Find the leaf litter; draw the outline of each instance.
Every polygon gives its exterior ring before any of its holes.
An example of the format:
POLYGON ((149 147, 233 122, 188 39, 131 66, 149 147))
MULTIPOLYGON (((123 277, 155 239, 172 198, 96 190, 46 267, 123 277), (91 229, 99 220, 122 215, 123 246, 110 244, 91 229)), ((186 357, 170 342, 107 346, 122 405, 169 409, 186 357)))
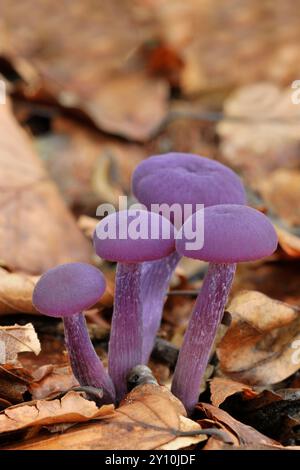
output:
MULTIPOLYGON (((0 73, 12 98, 12 103, 0 108, 0 184, 1 188, 0 305, 1 324, 0 337, 0 438, 2 447, 26 449, 175 449, 191 446, 196 449, 299 449, 299 308, 300 304, 299 263, 300 244, 299 187, 299 107, 292 105, 290 83, 299 73, 299 27, 295 21, 297 2, 285 1, 285 13, 279 1, 265 9, 258 0, 231 7, 229 15, 226 2, 189 1, 122 2, 101 0, 101 7, 90 14, 92 2, 71 2, 67 22, 65 7, 58 6, 55 21, 48 15, 53 3, 46 1, 34 7, 35 13, 24 22, 24 12, 32 9, 32 0, 13 5, 5 0, 3 19, 0 25, 0 73), (131 195, 130 178, 135 165, 148 155, 169 151, 184 151, 209 156, 228 165, 239 173, 246 184, 251 204, 265 212, 275 224, 279 238, 279 248, 272 258, 250 265, 239 266, 227 312, 227 319, 221 326, 210 360, 193 421, 186 418, 184 409, 165 388, 144 386, 135 388, 117 409, 106 407, 99 408, 82 393, 72 390, 78 385, 71 371, 62 339, 62 324, 38 316, 31 301, 34 285, 45 269, 66 261, 93 261, 100 266, 109 281, 104 298, 87 315, 89 329, 97 350, 105 360, 113 300, 114 269, 109 263, 92 258, 91 236, 95 226, 95 208, 102 202, 116 203, 120 195, 131 195), (32 322, 41 342, 42 350, 40 354, 36 334, 27 322, 32 322)), ((176 272, 166 301, 159 339, 161 348, 157 348, 150 364, 160 383, 170 384, 175 362, 196 294, 200 289, 206 265, 183 260, 176 272), (170 352, 171 361, 165 361, 165 351, 170 352)))

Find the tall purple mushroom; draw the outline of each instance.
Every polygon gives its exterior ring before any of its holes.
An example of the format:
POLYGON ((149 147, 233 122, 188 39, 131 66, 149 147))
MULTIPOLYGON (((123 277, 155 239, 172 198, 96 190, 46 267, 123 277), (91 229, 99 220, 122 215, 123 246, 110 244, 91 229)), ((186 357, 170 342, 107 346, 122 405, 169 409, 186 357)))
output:
POLYGON ((267 217, 255 209, 239 205, 219 205, 204 209, 204 227, 196 227, 197 219, 197 213, 190 217, 185 223, 177 236, 176 247, 179 253, 184 256, 209 262, 209 268, 194 307, 179 355, 173 379, 172 391, 183 403, 188 411, 191 412, 198 400, 200 384, 208 362, 211 349, 227 300, 235 273, 236 263, 240 262, 256 260, 272 254, 276 249, 278 240, 273 226, 267 217), (189 245, 191 241, 190 234, 204 228, 204 243, 202 248, 191 250, 189 245))
MULTIPOLYGON (((179 229, 186 218, 197 210, 197 203, 206 206, 211 206, 221 204, 246 204, 246 197, 244 187, 239 177, 230 169, 220 163, 207 158, 192 154, 178 153, 169 153, 167 154, 153 156, 140 163, 135 170, 132 179, 132 190, 138 201, 146 206, 148 210, 160 211, 152 205, 158 205, 163 209, 160 213, 171 220, 179 229), (181 217, 175 220, 173 214, 166 212, 176 204, 181 210, 181 217), (190 211, 187 215, 184 210, 189 205, 190 211)), ((164 299, 171 277, 180 259, 180 255, 175 251, 166 259, 144 264, 143 268, 142 279, 144 331, 143 352, 143 363, 147 363, 152 350, 156 334, 160 326, 164 299)))
POLYGON ((167 256, 175 250, 175 234, 173 225, 166 219, 160 215, 142 210, 128 210, 108 215, 98 224, 94 236, 94 242, 96 253, 103 259, 118 262, 116 276, 116 282, 113 317, 109 345, 109 373, 113 380, 116 390, 118 401, 126 394, 126 376, 132 368, 142 363, 142 342, 143 338, 142 317, 142 304, 144 300, 141 296, 141 271, 142 263, 146 261, 157 260, 167 256))
POLYGON ((84 316, 82 312, 96 303, 105 291, 105 280, 101 272, 93 266, 83 263, 68 263, 56 267, 43 274, 35 287, 33 294, 33 303, 39 312, 52 317, 59 317, 63 319, 65 334, 65 341, 74 375, 82 386, 91 386, 103 389, 103 403, 113 403, 115 399, 115 391, 112 381, 105 370, 103 365, 96 353, 89 337, 84 316))

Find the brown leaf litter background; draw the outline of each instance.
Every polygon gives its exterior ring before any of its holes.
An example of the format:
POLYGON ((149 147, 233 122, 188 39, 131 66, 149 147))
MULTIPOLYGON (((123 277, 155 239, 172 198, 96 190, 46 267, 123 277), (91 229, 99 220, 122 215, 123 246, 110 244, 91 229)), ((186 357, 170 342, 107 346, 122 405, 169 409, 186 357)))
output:
POLYGON ((14 449, 180 449, 265 449, 300 448, 300 396, 300 105, 292 104, 292 82, 300 78, 300 48, 299 0, 247 0, 243 2, 204 0, 67 1, 55 4, 47 0, 42 2, 2 0, 0 28, 0 79, 5 81, 9 97, 0 107, 0 447, 14 449), (135 166, 149 155, 170 151, 193 152, 221 161, 239 173, 246 185, 249 203, 269 216, 275 225, 279 239, 278 251, 270 258, 256 263, 241 264, 238 268, 230 300, 210 360, 193 420, 186 418, 182 406, 168 391, 177 356, 196 294, 201 287, 206 265, 184 259, 174 274, 164 310, 164 317, 150 365, 161 386, 144 386, 133 390, 117 410, 108 405, 100 409, 81 392, 73 390, 78 385, 72 374, 64 347, 62 322, 41 317, 32 305, 32 293, 39 276, 49 268, 65 261, 84 261, 94 263, 104 271, 108 286, 101 301, 86 313, 89 331, 97 351, 106 365, 113 299, 114 267, 93 255, 91 236, 97 220, 95 214, 97 206, 104 202, 117 204, 119 195, 131 196, 130 179, 135 166), (202 428, 208 435, 196 434, 202 428))

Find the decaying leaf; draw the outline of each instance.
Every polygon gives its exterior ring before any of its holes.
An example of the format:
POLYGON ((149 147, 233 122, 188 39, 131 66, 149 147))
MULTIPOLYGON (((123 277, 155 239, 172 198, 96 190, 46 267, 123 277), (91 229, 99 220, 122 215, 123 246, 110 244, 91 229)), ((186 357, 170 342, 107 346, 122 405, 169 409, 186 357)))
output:
POLYGON ((222 406, 228 412, 237 419, 251 426, 255 426, 256 429, 270 437, 278 440, 285 445, 290 444, 300 444, 299 424, 300 425, 300 389, 282 389, 274 391, 265 390, 259 394, 248 396, 239 393, 227 399, 222 406))
POLYGON ((71 215, 66 208, 55 186, 49 179, 41 164, 39 159, 32 150, 29 140, 25 133, 19 128, 10 111, 8 105, 0 105, 0 146, 2 150, 0 156, 0 185, 1 191, 0 202, 1 206, 0 217, 0 235, 1 239, 0 256, 2 263, 13 269, 31 273, 40 273, 54 265, 69 261, 88 261, 91 253, 91 247, 78 228, 71 215))
POLYGON ((0 405, 1 409, 3 409, 14 404, 22 402, 24 399, 24 395, 28 388, 27 387, 28 382, 30 379, 30 375, 25 372, 20 366, 14 363, 10 364, 0 365, 0 405))
MULTIPOLYGON (((204 413, 209 421, 201 420, 200 421, 201 426, 205 428, 205 422, 207 426, 211 426, 212 422, 214 423, 216 427, 220 428, 227 433, 232 440, 233 446, 240 447, 251 447, 256 448, 260 446, 281 447, 279 443, 265 436, 253 428, 238 421, 223 410, 212 405, 204 403, 199 403, 196 408, 204 413)), ((210 440, 207 445, 206 449, 214 449, 217 447, 212 445, 212 441, 210 440)), ((219 449, 223 447, 223 442, 218 441, 217 445, 219 449)), ((214 443, 215 445, 215 439, 212 437, 214 443)))
MULTIPOLYGON (((166 388, 148 384, 137 387, 129 394, 118 409, 113 412, 110 406, 103 407, 95 411, 95 404, 89 417, 100 421, 90 424, 73 428, 62 434, 39 438, 11 446, 10 449, 33 449, 37 450, 46 449, 68 449, 73 450, 77 449, 110 450, 116 449, 121 450, 147 450, 163 448, 168 445, 168 449, 176 449, 194 444, 206 438, 202 435, 194 435, 188 436, 189 431, 193 434, 201 429, 199 425, 184 416, 185 411, 180 403, 166 388), (184 432, 184 436, 179 435, 184 432)), ((70 422, 74 417, 74 421, 80 421, 74 414, 74 397, 80 401, 81 408, 85 410, 86 402, 82 397, 78 398, 77 394, 71 392, 60 401, 56 400, 52 402, 40 402, 39 407, 46 403, 58 410, 59 419, 45 414, 42 423, 70 422), (67 398, 67 413, 63 415, 63 399, 67 398)), ((38 420, 38 411, 35 406, 35 414, 33 424, 38 420)), ((11 408, 12 413, 17 408, 11 408)), ((11 413, 8 408, 5 413, 11 413)), ((89 405, 89 411, 93 405, 89 405)))
POLYGON ((295 358, 296 351, 294 346, 300 338, 300 318, 299 309, 269 298, 260 292, 252 291, 244 291, 237 295, 228 306, 228 310, 232 316, 232 324, 218 346, 217 353, 220 360, 220 367, 224 374, 235 380, 254 385, 261 385, 277 383, 289 376, 299 369, 299 364, 295 358))
POLYGON ((106 405, 98 409, 94 402, 86 400, 77 392, 69 391, 63 398, 50 401, 44 400, 38 400, 32 403, 19 405, 5 409, 0 415, 0 434, 19 430, 30 427, 63 423, 73 423, 82 422, 99 417, 106 416, 113 413, 113 405, 106 405))
POLYGON ((253 391, 251 387, 245 384, 238 382, 225 378, 215 377, 210 381, 211 399, 212 404, 217 407, 225 401, 227 397, 232 395, 238 392, 243 392, 243 395, 251 397, 252 396, 257 396, 257 393, 253 391))
POLYGON ((33 399, 39 400, 54 397, 74 387, 79 385, 73 374, 69 365, 62 366, 46 365, 42 366, 32 373, 32 379, 28 385, 28 389, 33 399))
POLYGON ((34 352, 37 356, 41 349, 39 340, 32 324, 30 323, 23 326, 18 325, 10 326, 6 326, 0 327, 0 364, 4 364, 15 361, 19 353, 24 352, 34 352))
POLYGON ((0 267, 0 314, 4 314, 20 312, 34 314, 36 311, 32 304, 32 295, 35 284, 38 278, 35 276, 26 275, 22 273, 11 273, 0 267))

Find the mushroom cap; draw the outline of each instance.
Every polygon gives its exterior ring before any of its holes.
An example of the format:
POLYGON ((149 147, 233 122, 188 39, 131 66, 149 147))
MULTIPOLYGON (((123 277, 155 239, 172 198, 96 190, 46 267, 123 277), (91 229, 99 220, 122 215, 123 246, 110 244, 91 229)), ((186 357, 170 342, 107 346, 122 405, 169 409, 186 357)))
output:
POLYGON ((208 207, 203 210, 204 215, 203 222, 199 228, 199 231, 203 229, 204 222, 204 243, 202 248, 195 250, 187 249, 187 243, 192 241, 191 236, 196 227, 196 221, 197 213, 188 218, 178 234, 176 244, 177 251, 182 255, 190 258, 217 263, 236 263, 246 261, 256 260, 272 254, 276 249, 278 241, 277 235, 272 224, 266 216, 255 209, 246 206, 238 205, 220 205, 208 207))
MULTIPOLYGON (((169 153, 150 157, 139 164, 134 171, 132 181, 132 189, 133 193, 140 203, 144 204, 151 211, 151 204, 161 204, 165 203, 169 205, 176 203, 182 206, 185 204, 202 204, 206 207, 221 204, 246 204, 246 197, 244 188, 240 178, 232 170, 218 162, 204 157, 193 154, 179 153, 169 153)), ((198 209, 194 206, 193 213, 198 209)))
POLYGON ((33 294, 33 303, 37 310, 46 315, 54 317, 66 317, 80 312, 94 305, 102 295, 104 293, 106 284, 103 274, 94 266, 83 263, 66 263, 51 269, 42 275, 35 287, 33 294))
POLYGON ((97 226, 94 235, 94 245, 97 255, 106 260, 127 263, 135 263, 160 259, 166 257, 175 250, 175 228, 167 219, 158 214, 142 210, 129 209, 113 213, 104 218, 97 226), (135 239, 135 232, 137 234, 135 239))

